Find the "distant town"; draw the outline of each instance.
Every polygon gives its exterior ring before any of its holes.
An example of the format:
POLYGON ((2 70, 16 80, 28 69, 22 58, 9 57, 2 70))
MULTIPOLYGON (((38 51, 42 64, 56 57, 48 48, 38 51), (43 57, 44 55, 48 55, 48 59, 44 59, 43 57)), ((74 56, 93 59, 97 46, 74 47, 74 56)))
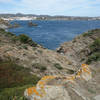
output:
POLYGON ((0 18, 2 18, 2 19, 10 21, 11 20, 100 20, 100 17, 86 17, 72 16, 54 16, 44 15, 40 15, 28 14, 24 14, 19 13, 15 14, 0 14, 0 18))

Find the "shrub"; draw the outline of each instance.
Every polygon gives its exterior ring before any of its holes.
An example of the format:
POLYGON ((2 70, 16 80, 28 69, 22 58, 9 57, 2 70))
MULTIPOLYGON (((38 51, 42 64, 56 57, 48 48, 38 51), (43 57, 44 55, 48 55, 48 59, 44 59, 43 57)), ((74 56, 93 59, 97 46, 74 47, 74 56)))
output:
POLYGON ((27 50, 28 50, 28 47, 25 45, 22 46, 22 47, 27 50))
POLYGON ((100 61, 100 52, 98 53, 94 53, 87 58, 89 59, 85 62, 88 64, 91 64, 92 61, 100 61))
POLYGON ((54 66, 55 67, 60 70, 62 70, 63 69, 61 65, 59 63, 55 63, 54 66))
POLYGON ((20 34, 22 35, 19 35, 19 40, 23 43, 28 43, 29 37, 24 34, 20 34))
POLYGON ((33 68, 40 69, 40 71, 44 71, 48 69, 43 65, 39 63, 36 63, 31 66, 35 67, 33 68))
POLYGON ((0 28, 0 32, 5 32, 5 29, 0 28))
POLYGON ((99 38, 95 40, 91 46, 90 44, 90 48, 92 52, 95 51, 99 51, 100 49, 100 38, 99 38))
POLYGON ((24 95, 23 97, 25 89, 31 87, 33 85, 26 85, 21 87, 7 88, 3 89, 1 93, 0 91, 0 100, 28 100, 26 99, 25 99, 24 95), (15 98, 17 99, 14 99, 15 98))
POLYGON ((69 69, 67 73, 70 74, 74 74, 75 71, 70 69, 69 69))
POLYGON ((94 33, 92 31, 88 31, 88 32, 83 34, 84 37, 89 36, 90 36, 94 33))
POLYGON ((37 43, 33 42, 31 38, 30 38, 26 35, 24 34, 20 34, 22 35, 18 35, 20 36, 18 37, 20 41, 21 42, 26 44, 30 44, 28 45, 32 46, 36 47, 37 45, 37 43))
POLYGON ((90 46, 91 53, 90 53, 86 62, 87 64, 91 64, 91 62, 96 61, 100 61, 100 38, 97 38, 90 46))
POLYGON ((36 42, 35 42, 30 39, 28 42, 29 45, 35 47, 37 47, 38 46, 36 42))

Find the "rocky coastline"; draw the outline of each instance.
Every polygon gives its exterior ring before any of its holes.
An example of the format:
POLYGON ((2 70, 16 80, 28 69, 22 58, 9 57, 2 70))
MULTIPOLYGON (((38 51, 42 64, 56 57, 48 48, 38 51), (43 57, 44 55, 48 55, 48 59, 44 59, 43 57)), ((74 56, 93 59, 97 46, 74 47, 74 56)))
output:
POLYGON ((60 99, 65 100, 65 99, 72 100, 99 100, 96 98, 100 97, 100 80, 99 82, 100 76, 100 29, 91 30, 82 34, 82 35, 78 36, 70 42, 66 42, 59 47, 56 51, 46 49, 33 41, 32 40, 32 39, 27 36, 23 34, 17 36, 9 32, 6 32, 5 29, 9 27, 9 23, 2 20, 1 19, 0 25, 3 27, 0 27, 0 100, 9 100, 9 98, 12 100, 62 100, 60 99), (29 89, 29 93, 33 93, 31 95, 27 96, 26 88, 27 89, 29 89), (38 92, 37 92, 35 87, 30 89, 34 84, 38 88, 38 92), (55 76, 59 76, 60 77, 52 78, 55 76), (40 85, 39 87, 37 83, 41 84, 40 85), (50 79, 50 82, 48 82, 48 79, 50 79), (55 92, 55 95, 53 95, 53 92, 55 92), (37 93, 40 91, 42 93, 37 93), (45 82, 46 80, 46 84, 45 86, 45 82), (39 94, 43 94, 43 96, 41 95, 39 94), (43 80, 45 81, 40 81, 43 80), (64 79, 64 84, 63 82, 64 79))

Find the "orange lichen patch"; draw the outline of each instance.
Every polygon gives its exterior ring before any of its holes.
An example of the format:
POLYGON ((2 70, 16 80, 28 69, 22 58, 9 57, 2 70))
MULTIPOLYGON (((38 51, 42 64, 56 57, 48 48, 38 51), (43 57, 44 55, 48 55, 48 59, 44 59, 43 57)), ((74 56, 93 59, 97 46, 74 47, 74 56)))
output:
POLYGON ((47 83, 45 81, 40 81, 39 80, 38 85, 41 85, 43 86, 47 83))
POLYGON ((83 71, 89 73, 87 74, 91 74, 91 73, 88 69, 84 68, 83 71))
POLYGON ((89 65, 85 64, 80 65, 83 67, 89 67, 87 66, 89 65))
POLYGON ((91 74, 91 72, 88 66, 89 65, 83 64, 82 63, 82 68, 83 72, 88 72, 86 73, 91 74))
POLYGON ((44 80, 53 79, 56 77, 54 76, 45 76, 40 80, 44 80))
POLYGON ((27 89, 28 93, 28 95, 30 95, 35 94, 39 96, 39 94, 37 90, 36 91, 36 87, 32 87, 27 89))

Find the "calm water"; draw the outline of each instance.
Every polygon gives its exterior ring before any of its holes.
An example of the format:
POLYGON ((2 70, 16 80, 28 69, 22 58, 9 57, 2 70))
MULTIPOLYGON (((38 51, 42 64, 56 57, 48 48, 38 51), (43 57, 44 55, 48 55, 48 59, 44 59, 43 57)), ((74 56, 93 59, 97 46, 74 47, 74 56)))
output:
POLYGON ((72 40, 74 37, 82 33, 91 29, 100 28, 100 21, 38 21, 36 20, 32 22, 38 24, 38 26, 36 27, 28 27, 28 22, 30 21, 12 21, 11 23, 13 24, 15 22, 19 23, 22 26, 18 28, 9 29, 9 31, 14 33, 14 34, 18 35, 23 33, 26 34, 33 39, 33 41, 37 42, 37 43, 41 44, 45 47, 51 49, 55 49, 60 46, 60 44, 66 41, 72 40))

